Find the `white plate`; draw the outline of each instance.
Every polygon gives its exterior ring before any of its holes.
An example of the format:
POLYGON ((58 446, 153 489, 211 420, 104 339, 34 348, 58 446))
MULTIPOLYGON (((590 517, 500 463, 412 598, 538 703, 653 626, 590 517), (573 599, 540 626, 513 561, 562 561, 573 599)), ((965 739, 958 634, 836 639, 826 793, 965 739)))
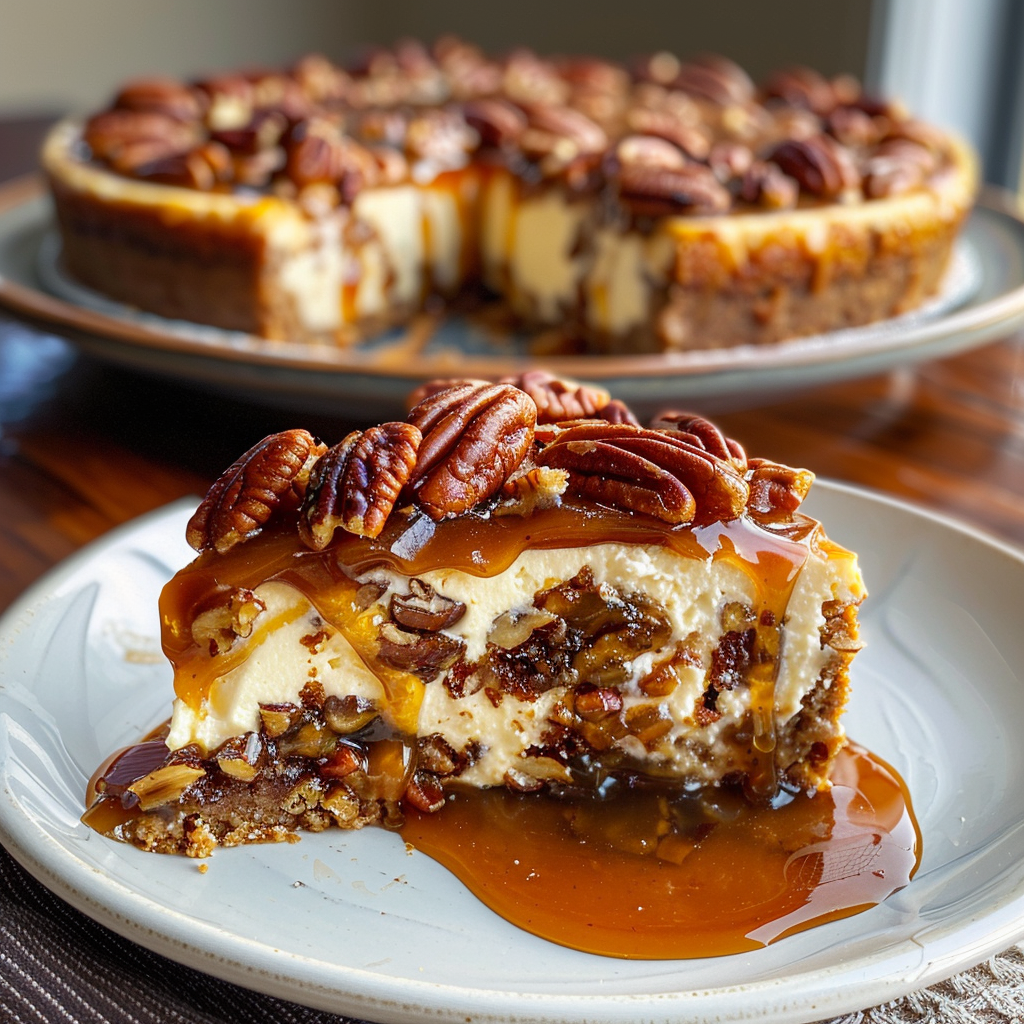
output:
POLYGON ((872 1005, 935 982, 1008 946, 1024 935, 1024 635, 1020 625, 1024 556, 957 525, 866 492, 819 482, 809 504, 836 539, 860 551, 871 594, 862 619, 869 646, 856 663, 848 732, 894 765, 910 786, 924 836, 923 861, 914 882, 880 906, 746 954, 694 961, 636 962, 602 958, 554 946, 510 926, 481 905, 445 870, 383 830, 305 836, 301 843, 218 851, 204 876, 189 859, 149 855, 93 834, 78 821, 86 779, 107 752, 134 739, 168 714, 171 676, 158 652, 156 599, 162 582, 190 556, 182 538, 190 507, 182 502, 128 525, 76 555, 30 590, 0 622, 0 839, 32 874, 83 912, 162 954, 234 982, 314 1006, 379 1021, 590 1022, 769 1020, 800 1023, 872 1005))
POLYGON ((401 410, 405 396, 415 384, 430 377, 464 375, 495 378, 541 364, 564 376, 602 382, 613 394, 644 414, 683 401, 697 401, 703 409, 752 404, 813 385, 881 372, 895 366, 946 355, 1007 335, 1024 321, 1024 225, 1009 201, 996 193, 986 194, 968 220, 942 294, 925 309, 881 323, 773 345, 649 355, 530 357, 524 345, 512 341, 498 346, 483 332, 457 318, 448 321, 425 343, 422 332, 394 332, 367 346, 345 349, 332 346, 287 344, 139 313, 77 285, 60 272, 59 247, 52 244, 52 211, 40 183, 22 180, 0 189, 0 304, 99 357, 126 366, 288 406, 380 421, 388 410, 401 410))

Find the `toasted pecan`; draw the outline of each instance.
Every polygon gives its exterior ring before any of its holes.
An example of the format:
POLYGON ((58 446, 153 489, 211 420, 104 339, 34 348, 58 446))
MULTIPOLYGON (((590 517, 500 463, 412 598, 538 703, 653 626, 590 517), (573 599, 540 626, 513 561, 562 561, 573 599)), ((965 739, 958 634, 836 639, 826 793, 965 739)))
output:
POLYGON ((296 508, 302 500, 312 467, 327 448, 305 430, 293 429, 268 436, 252 447, 230 466, 214 483, 186 527, 186 540, 198 551, 214 550, 221 553, 259 533, 266 524, 281 511, 296 508))

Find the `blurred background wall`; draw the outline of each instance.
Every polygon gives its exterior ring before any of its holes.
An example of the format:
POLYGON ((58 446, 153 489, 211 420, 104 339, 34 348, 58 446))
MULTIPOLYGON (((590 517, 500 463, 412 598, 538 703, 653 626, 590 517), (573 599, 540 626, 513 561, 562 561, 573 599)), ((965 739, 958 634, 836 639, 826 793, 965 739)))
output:
POLYGON ((452 31, 495 51, 525 44, 541 51, 590 52, 616 58, 667 48, 683 55, 710 49, 733 57, 757 77, 782 64, 809 63, 826 73, 864 72, 872 0, 585 0, 308 0, 5 0, 0 5, 0 115, 87 110, 104 102, 117 84, 129 76, 159 72, 189 77, 248 64, 283 64, 314 49, 338 60, 369 43, 389 43, 406 34, 428 39, 452 31))

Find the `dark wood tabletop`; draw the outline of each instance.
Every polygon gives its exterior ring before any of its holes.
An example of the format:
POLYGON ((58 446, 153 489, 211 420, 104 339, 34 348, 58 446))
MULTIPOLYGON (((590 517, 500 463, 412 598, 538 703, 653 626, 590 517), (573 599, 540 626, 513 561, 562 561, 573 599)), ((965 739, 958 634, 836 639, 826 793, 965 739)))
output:
MULTIPOLYGON (((333 444, 352 425, 339 418, 315 416, 116 367, 81 354, 72 345, 0 311, 0 612, 49 568, 110 529, 183 496, 201 494, 224 467, 265 433, 304 425, 333 444)), ((959 519, 1024 548, 1024 335, 1015 335, 956 356, 901 368, 869 378, 816 387, 787 398, 762 403, 752 394, 748 407, 715 413, 716 422, 757 454, 811 469, 820 476, 873 488, 959 519)), ((32 171, 45 120, 0 123, 0 178, 32 171)))

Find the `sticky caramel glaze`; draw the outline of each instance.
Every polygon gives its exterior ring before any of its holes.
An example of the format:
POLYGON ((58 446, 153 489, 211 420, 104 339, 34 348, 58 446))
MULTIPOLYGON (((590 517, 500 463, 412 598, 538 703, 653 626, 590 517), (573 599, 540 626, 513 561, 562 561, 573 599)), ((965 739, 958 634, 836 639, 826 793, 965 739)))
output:
MULTIPOLYGON (((198 710, 214 679, 231 670, 245 655, 246 644, 216 657, 192 638, 191 626, 197 610, 217 604, 218 595, 234 587, 251 589, 271 579, 286 582, 301 592, 320 615, 343 635, 383 683, 388 705, 382 712, 400 732, 414 733, 423 686, 417 677, 385 665, 377 659, 376 627, 358 601, 359 577, 380 565, 411 577, 439 568, 458 569, 480 577, 494 576, 509 567, 523 550, 576 547, 614 542, 642 545, 668 545, 684 558, 727 559, 749 575, 759 596, 758 629, 778 636, 792 587, 812 545, 823 543, 815 521, 797 514, 781 524, 759 524, 747 517, 697 528, 672 526, 655 518, 587 503, 565 504, 524 517, 469 514, 436 524, 422 513, 409 510, 392 514, 382 535, 372 541, 338 530, 331 545, 320 553, 304 548, 292 523, 273 529, 220 555, 206 553, 176 575, 163 591, 160 604, 165 653, 174 666, 176 696, 198 710)), ((751 678, 756 747, 766 753, 774 748, 772 717, 775 678, 773 669, 751 678)), ((773 791, 775 778, 763 778, 758 788, 773 791)))
POLYGON ((630 790, 602 800, 561 801, 497 790, 454 792, 441 812, 430 816, 409 810, 401 834, 407 843, 450 869, 485 904, 514 925, 550 941, 591 953, 630 959, 674 959, 724 955, 759 948, 792 933, 855 914, 876 905, 910 881, 920 861, 920 835, 905 786, 892 769, 860 747, 849 745, 835 763, 832 790, 792 798, 784 807, 754 806, 739 797, 681 798, 654 791, 630 790))

